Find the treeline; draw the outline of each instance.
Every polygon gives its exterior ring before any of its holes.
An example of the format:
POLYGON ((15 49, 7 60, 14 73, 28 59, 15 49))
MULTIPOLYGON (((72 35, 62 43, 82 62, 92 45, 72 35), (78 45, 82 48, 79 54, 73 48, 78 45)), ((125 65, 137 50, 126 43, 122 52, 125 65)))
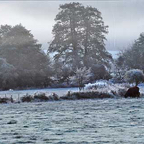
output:
POLYGON ((48 53, 46 54, 41 50, 41 46, 31 33, 30 31, 20 24, 15 26, 5 25, 1 25, 0 30, 0 89, 6 90, 8 89, 37 87, 60 86, 71 86, 70 77, 75 74, 76 69, 86 67, 86 69, 91 68, 92 75, 91 80, 103 78, 109 78, 109 75, 107 71, 106 67, 109 68, 109 62, 112 58, 110 54, 106 51, 104 41, 106 39, 104 35, 108 33, 107 26, 105 26, 100 12, 95 8, 89 7, 85 7, 79 3, 68 3, 60 6, 60 10, 55 19, 56 23, 53 28, 54 39, 52 40, 48 49, 48 53), (52 59, 52 54, 54 55, 52 59))

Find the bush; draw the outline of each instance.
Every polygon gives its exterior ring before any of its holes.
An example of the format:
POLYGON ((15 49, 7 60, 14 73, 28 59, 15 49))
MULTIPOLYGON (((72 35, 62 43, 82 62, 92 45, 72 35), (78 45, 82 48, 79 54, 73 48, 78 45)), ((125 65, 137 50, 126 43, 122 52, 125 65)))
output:
POLYGON ((49 96, 48 98, 45 93, 38 93, 40 94, 35 94, 34 97, 35 100, 42 101, 48 101, 49 100, 49 96))
POLYGON ((84 99, 100 99, 107 98, 111 98, 115 97, 111 94, 107 93, 103 93, 95 91, 89 91, 85 92, 76 92, 69 94, 69 92, 66 96, 62 97, 61 98, 61 99, 68 100, 84 99))
POLYGON ((52 96, 53 100, 59 100, 59 98, 57 94, 53 93, 52 96))
POLYGON ((125 78, 127 82, 131 83, 135 83, 136 86, 140 83, 144 81, 144 75, 142 70, 137 69, 133 69, 128 71, 127 71, 125 75, 125 78))
POLYGON ((96 80, 105 79, 107 80, 111 78, 111 77, 108 71, 107 71, 105 66, 101 64, 95 64, 97 65, 93 65, 91 69, 91 71, 93 75, 92 80, 96 80))
POLYGON ((90 67, 88 70, 86 67, 82 67, 84 68, 77 68, 75 72, 75 75, 70 78, 70 79, 73 84, 76 83, 78 84, 79 90, 82 90, 84 88, 84 84, 89 81, 91 76, 92 76, 91 73, 90 67))
POLYGON ((22 102, 31 102, 35 99, 30 95, 26 94, 27 95, 24 95, 21 99, 22 102))
POLYGON ((13 98, 8 98, 4 97, 6 98, 0 98, 0 103, 4 103, 13 102, 14 101, 13 98))
POLYGON ((90 90, 99 92, 100 93, 106 93, 111 94, 117 97, 124 97, 124 95, 127 90, 130 86, 130 85, 126 83, 118 84, 114 84, 108 81, 104 80, 99 80, 101 81, 97 81, 94 83, 90 83, 85 86, 85 89, 89 90, 90 92, 90 90))

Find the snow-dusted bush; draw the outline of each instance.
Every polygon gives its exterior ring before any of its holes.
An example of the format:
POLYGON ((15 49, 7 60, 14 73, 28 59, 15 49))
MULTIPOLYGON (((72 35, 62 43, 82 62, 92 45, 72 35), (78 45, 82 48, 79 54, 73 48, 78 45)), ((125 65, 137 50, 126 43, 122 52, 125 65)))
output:
POLYGON ((90 90, 94 89, 95 90, 98 88, 102 88, 108 85, 108 84, 112 84, 108 81, 106 80, 99 80, 94 83, 89 83, 85 85, 85 87, 88 91, 88 88, 90 90))
POLYGON ((13 98, 12 97, 10 98, 5 97, 1 98, 0 96, 0 103, 8 103, 12 102, 10 103, 14 102, 13 98))
POLYGON ((75 75, 70 78, 71 82, 73 83, 77 83, 80 90, 83 88, 85 83, 88 82, 91 76, 91 70, 86 68, 87 67, 82 67, 84 68, 77 68, 75 72, 75 75))
POLYGON ((142 70, 137 69, 133 69, 128 71, 127 71, 125 75, 125 78, 127 82, 131 83, 135 83, 136 86, 140 83, 144 81, 144 75, 142 70))
POLYGON ((91 84, 91 83, 85 85, 85 89, 89 91, 89 90, 94 91, 98 91, 96 92, 111 94, 115 96, 115 97, 120 96, 121 98, 121 96, 123 97, 127 90, 130 86, 130 85, 125 83, 121 84, 114 84, 108 81, 104 80, 99 80, 101 81, 96 81, 96 82, 91 84))

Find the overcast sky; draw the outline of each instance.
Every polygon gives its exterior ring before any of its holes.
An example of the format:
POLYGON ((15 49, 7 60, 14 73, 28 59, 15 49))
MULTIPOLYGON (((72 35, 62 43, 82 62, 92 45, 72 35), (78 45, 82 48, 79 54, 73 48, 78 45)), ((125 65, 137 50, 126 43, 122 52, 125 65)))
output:
MULTIPOLYGON (((109 49, 114 49, 114 50, 126 48, 133 43, 134 40, 138 38, 140 33, 144 31, 144 0, 100 0, 96 1, 78 1, 84 5, 87 5, 95 7, 102 13, 103 21, 104 19, 105 25, 109 25, 109 32, 107 36, 106 48, 109 49)), ((59 11, 58 9, 60 4, 62 4, 70 2, 71 1, 63 1, 0 1, 0 25, 8 24, 13 26, 20 23, 24 26, 31 31, 35 38, 39 40, 39 42, 43 44, 42 48, 46 50, 48 46, 47 42, 49 42, 53 39, 52 32, 53 25, 55 24, 54 18, 59 11)))

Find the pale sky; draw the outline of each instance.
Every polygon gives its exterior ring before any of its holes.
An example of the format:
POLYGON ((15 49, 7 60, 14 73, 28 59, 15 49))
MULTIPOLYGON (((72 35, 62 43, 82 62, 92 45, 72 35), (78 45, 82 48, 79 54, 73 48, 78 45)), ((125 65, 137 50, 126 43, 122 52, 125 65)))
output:
MULTIPOLYGON (((134 42, 139 36, 141 32, 144 32, 144 0, 96 0, 94 1, 76 1, 74 2, 79 2, 86 6, 87 5, 95 7, 102 13, 102 15, 105 25, 109 25, 109 31, 108 35, 106 35, 107 40, 106 44, 106 48, 110 50, 110 49, 117 50, 121 49, 126 48, 134 42)), ((48 46, 47 42, 50 42, 53 38, 52 31, 53 25, 54 27, 55 22, 54 20, 56 15, 59 11, 58 9, 60 4, 62 4, 70 2, 71 1, 64 0, 66 1, 0 1, 0 25, 8 24, 13 26, 20 23, 24 26, 29 30, 31 30, 31 32, 34 36, 35 38, 39 40, 39 43, 42 43, 42 48, 46 50, 48 46)))

